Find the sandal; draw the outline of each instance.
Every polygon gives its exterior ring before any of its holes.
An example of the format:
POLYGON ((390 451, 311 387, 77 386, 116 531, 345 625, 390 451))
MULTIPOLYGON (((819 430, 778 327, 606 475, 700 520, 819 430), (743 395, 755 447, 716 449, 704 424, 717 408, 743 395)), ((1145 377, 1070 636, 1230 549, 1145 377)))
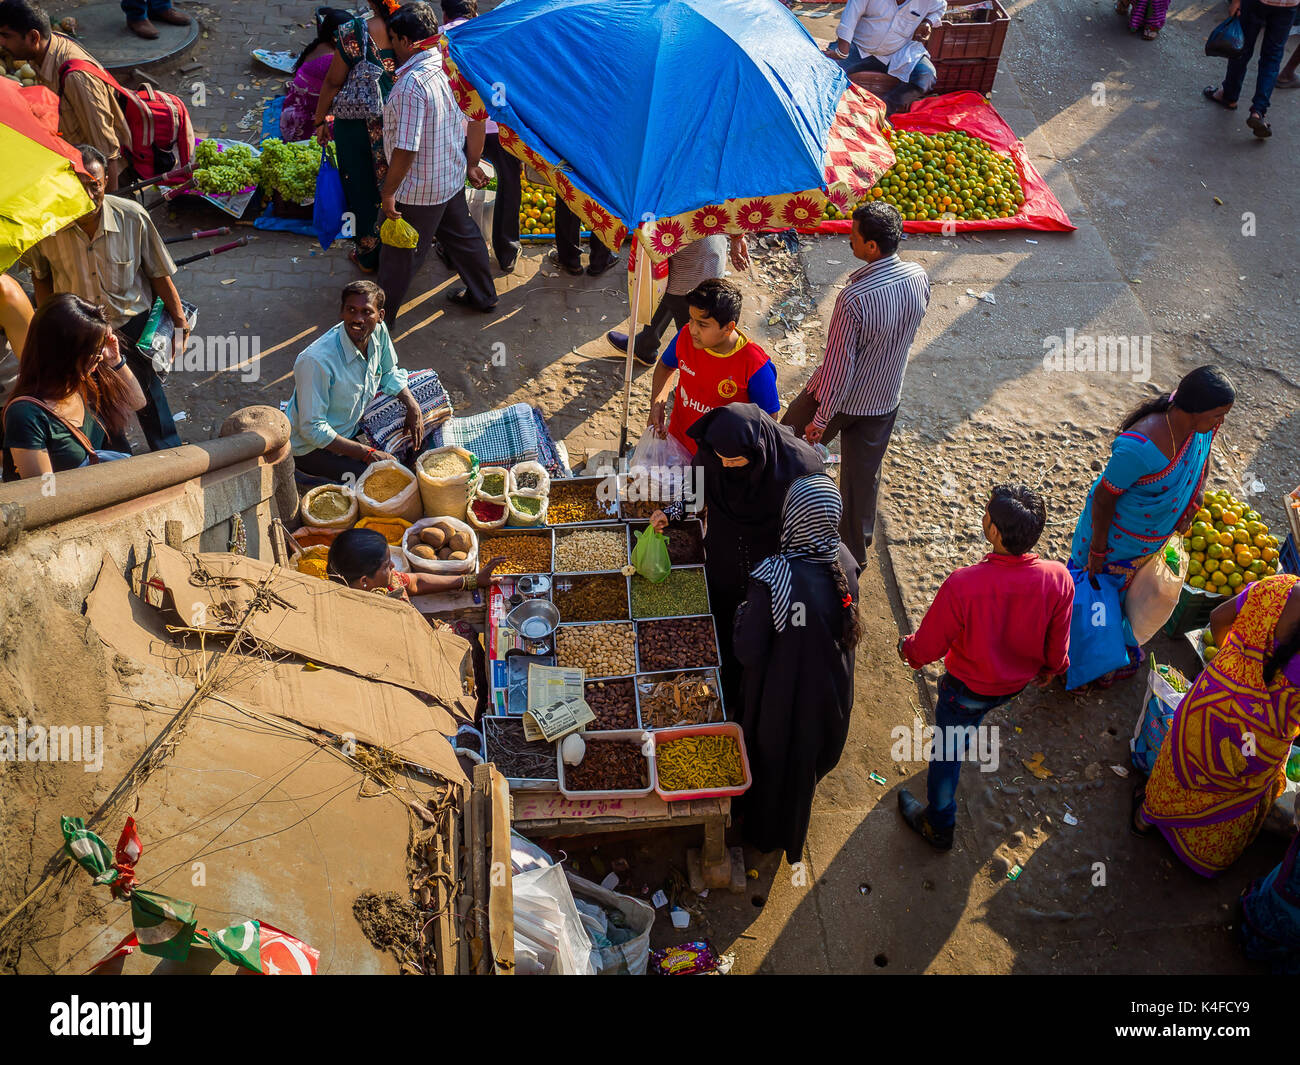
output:
POLYGON ((1143 27, 1141 34, 1143 40, 1148 41, 1154 41, 1159 36, 1159 31, 1156 27, 1143 27))
POLYGON ((1203 96, 1213 103, 1228 110, 1233 111, 1237 110, 1237 103, 1224 101, 1219 94, 1221 91, 1221 86, 1208 86, 1202 89, 1203 96))
POLYGON ((355 250, 348 254, 349 261, 360 271, 364 274, 372 275, 377 273, 377 269, 364 266, 360 261, 358 254, 355 250))
POLYGON ((1145 799, 1146 782, 1142 781, 1134 786, 1130 812, 1129 830, 1135 837, 1144 838, 1155 833, 1156 827, 1141 819, 1141 808, 1145 799))
POLYGON ((1115 7, 1115 12, 1121 16, 1128 16, 1130 9, 1132 0, 1116 0, 1115 7))
POLYGON ((1270 124, 1265 120, 1264 116, 1252 110, 1249 116, 1246 124, 1254 133, 1256 137, 1262 139, 1270 137, 1272 133, 1270 124))

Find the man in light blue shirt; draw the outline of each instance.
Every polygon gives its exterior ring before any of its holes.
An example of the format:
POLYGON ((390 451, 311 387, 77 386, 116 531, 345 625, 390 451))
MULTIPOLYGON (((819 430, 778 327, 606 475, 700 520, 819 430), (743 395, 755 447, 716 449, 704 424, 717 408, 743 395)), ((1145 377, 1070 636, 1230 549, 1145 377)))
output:
POLYGON ((298 471, 337 482, 348 474, 359 476, 371 462, 395 458, 390 454, 359 442, 354 438, 365 408, 378 393, 398 397, 406 407, 406 428, 413 447, 418 449, 424 438, 422 411, 407 385, 407 372, 398 366, 396 352, 385 323, 384 292, 376 283, 362 280, 349 283, 342 289, 342 320, 296 357, 294 368, 295 389, 285 412, 291 424, 290 444, 298 471))

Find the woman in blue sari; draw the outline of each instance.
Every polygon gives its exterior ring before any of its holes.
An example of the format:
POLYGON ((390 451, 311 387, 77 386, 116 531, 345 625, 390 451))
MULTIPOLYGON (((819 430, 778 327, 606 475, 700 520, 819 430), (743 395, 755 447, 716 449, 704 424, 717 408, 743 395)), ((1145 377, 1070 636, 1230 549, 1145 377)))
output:
MULTIPOLYGON (((1203 365, 1185 376, 1174 391, 1140 405, 1125 418, 1112 447, 1110 460, 1092 488, 1074 533, 1069 568, 1077 581, 1085 574, 1107 574, 1121 578, 1125 594, 1138 569, 1164 546, 1173 533, 1186 531, 1200 504, 1213 438, 1235 400, 1235 390, 1226 375, 1216 367, 1203 365)), ((1098 686, 1106 686, 1136 673, 1144 656, 1123 617, 1109 622, 1124 626, 1129 663, 1093 681, 1098 686)))

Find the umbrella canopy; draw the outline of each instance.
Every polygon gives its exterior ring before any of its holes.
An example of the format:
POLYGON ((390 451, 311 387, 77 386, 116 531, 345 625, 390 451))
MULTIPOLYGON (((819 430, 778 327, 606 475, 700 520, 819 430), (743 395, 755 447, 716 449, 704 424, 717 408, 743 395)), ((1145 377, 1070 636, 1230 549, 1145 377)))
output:
POLYGON ((452 86, 465 113, 499 123, 501 145, 530 164, 605 243, 614 248, 639 227, 650 260, 662 262, 687 242, 717 233, 759 232, 815 224, 827 201, 847 210, 895 160, 880 131, 884 107, 874 96, 851 85, 786 8, 773 0, 515 0, 458 27, 440 40, 452 86))
POLYGON ((58 98, 45 87, 21 88, 10 79, 0 78, 0 157, 7 163, 0 171, 0 271, 7 269, 29 248, 94 208, 76 173, 81 169, 80 153, 57 135, 58 98))

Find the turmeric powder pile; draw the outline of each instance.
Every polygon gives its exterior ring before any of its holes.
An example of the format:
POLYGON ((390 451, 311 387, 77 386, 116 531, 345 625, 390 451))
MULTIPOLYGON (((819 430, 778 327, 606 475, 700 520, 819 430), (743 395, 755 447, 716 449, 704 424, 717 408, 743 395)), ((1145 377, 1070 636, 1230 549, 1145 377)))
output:
POLYGON ((377 502, 385 502, 405 490, 411 482, 412 478, 405 471, 393 468, 388 468, 377 472, 365 479, 364 488, 365 494, 377 502))
POLYGON ((737 787, 744 784, 746 775, 739 748, 734 738, 724 735, 682 737, 657 746, 656 755, 658 783, 666 791, 690 791, 737 787))
POLYGON ((382 534, 390 545, 400 544, 406 530, 410 528, 412 522, 396 517, 371 516, 360 519, 357 523, 356 528, 369 528, 382 534))

